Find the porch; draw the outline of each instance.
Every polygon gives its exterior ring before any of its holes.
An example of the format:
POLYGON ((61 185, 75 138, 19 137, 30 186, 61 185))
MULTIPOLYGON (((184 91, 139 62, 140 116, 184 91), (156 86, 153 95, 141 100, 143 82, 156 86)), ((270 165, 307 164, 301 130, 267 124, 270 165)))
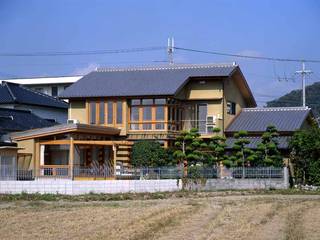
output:
POLYGON ((19 143, 29 140, 33 140, 33 158, 32 163, 29 168, 33 170, 34 179, 48 179, 53 178, 57 179, 86 180, 115 179, 117 165, 122 164, 122 162, 117 162, 117 153, 123 151, 123 147, 130 149, 133 142, 122 140, 119 134, 120 130, 116 128, 101 126, 95 126, 84 124, 65 124, 52 127, 24 132, 12 137, 19 143))

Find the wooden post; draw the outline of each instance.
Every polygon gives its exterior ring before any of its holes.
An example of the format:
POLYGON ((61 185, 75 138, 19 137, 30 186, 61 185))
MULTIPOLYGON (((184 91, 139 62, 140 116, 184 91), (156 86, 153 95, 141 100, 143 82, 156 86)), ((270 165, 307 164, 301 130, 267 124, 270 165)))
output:
POLYGON ((73 175, 74 159, 74 144, 73 140, 74 142, 73 136, 70 136, 70 140, 69 155, 69 169, 70 173, 69 175, 71 179, 72 181, 73 179, 73 175))
POLYGON ((116 160, 117 154, 117 148, 115 144, 113 146, 113 163, 114 167, 113 165, 114 169, 114 176, 116 179, 116 164, 117 158, 116 160))
POLYGON ((39 177, 40 175, 40 144, 38 140, 34 140, 36 141, 35 143, 34 156, 33 154, 34 162, 34 166, 35 170, 34 175, 35 177, 39 177))

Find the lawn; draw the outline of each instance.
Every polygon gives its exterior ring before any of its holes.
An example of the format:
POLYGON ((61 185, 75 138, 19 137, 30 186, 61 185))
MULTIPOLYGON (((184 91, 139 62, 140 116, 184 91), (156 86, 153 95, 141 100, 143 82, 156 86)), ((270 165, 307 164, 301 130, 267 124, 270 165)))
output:
POLYGON ((133 194, 113 196, 98 195, 71 197, 60 196, 56 197, 50 196, 29 195, 9 196, 4 195, 0 196, 0 239, 109 239, 238 239, 320 239, 320 194, 284 194, 280 192, 268 193, 262 192, 230 192, 175 193, 153 194, 133 194))

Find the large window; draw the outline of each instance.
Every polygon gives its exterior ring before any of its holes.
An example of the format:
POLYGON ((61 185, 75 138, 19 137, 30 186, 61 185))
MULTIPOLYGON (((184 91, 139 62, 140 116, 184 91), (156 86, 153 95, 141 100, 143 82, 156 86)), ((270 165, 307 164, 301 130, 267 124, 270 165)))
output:
POLYGON ((167 100, 165 99, 153 99, 150 98, 146 99, 133 99, 129 102, 130 108, 130 130, 160 130, 165 129, 165 111, 167 100))
POLYGON ((106 124, 111 125, 118 124, 118 125, 123 123, 123 102, 119 100, 119 101, 108 100, 106 101, 102 99, 103 100, 97 101, 90 101, 89 104, 89 123, 92 124, 98 124, 102 125, 106 124))

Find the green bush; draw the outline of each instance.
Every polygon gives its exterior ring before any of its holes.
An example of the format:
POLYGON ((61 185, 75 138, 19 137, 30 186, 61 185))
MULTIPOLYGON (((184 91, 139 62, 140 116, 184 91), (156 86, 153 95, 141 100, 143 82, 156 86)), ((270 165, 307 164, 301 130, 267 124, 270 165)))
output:
POLYGON ((307 130, 296 132, 291 140, 289 145, 291 149, 291 157, 290 159, 294 167, 294 171, 295 183, 299 184, 320 185, 320 130, 318 127, 314 127, 314 128, 307 130))
POLYGON ((168 159, 168 155, 167 150, 161 147, 160 143, 155 141, 151 141, 143 140, 145 141, 140 141, 136 142, 133 146, 132 153, 132 165, 136 167, 154 167, 163 166, 167 165, 168 159))

